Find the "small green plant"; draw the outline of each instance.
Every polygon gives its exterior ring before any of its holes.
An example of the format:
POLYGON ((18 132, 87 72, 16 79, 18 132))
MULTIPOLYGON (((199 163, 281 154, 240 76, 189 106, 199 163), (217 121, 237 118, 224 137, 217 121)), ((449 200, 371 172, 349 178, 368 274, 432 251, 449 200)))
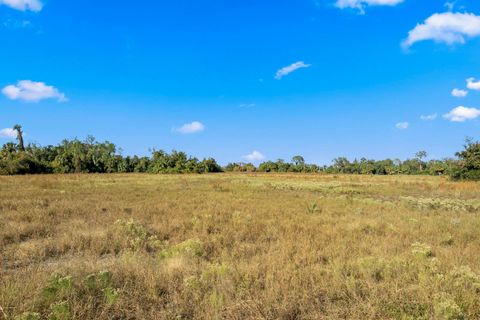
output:
MULTIPOLYGON (((43 298, 45 302, 50 303, 50 313, 47 320, 68 320, 73 319, 71 312, 70 305, 68 301, 71 298, 83 299, 86 293, 91 298, 97 298, 102 297, 105 304, 110 306, 116 303, 120 296, 120 291, 112 286, 112 273, 108 271, 101 271, 97 274, 91 274, 86 277, 80 285, 76 285, 70 276, 55 275, 48 281, 47 285, 43 290, 43 298)), ((32 312, 28 312, 14 318, 16 320, 40 320, 41 316, 37 313, 32 312)))
POLYGON ((480 293, 480 276, 473 272, 470 267, 466 266, 458 267, 451 271, 450 276, 453 278, 455 286, 465 288, 469 288, 475 292, 480 293))
POLYGON ((116 303, 119 297, 119 291, 116 289, 111 288, 113 287, 107 287, 103 289, 104 296, 106 301, 108 305, 112 305, 116 303))
POLYGON ((224 295, 216 290, 215 290, 210 294, 209 298, 210 306, 216 310, 218 310, 223 307, 224 303, 224 295))
POLYGON ((71 289, 72 287, 72 280, 70 276, 68 276, 54 275, 49 281, 48 285, 44 288, 43 293, 46 298, 50 299, 54 298, 63 293, 65 293, 71 289))
POLYGON ((96 276, 95 274, 91 274, 87 276, 84 281, 85 286, 89 291, 93 291, 96 290, 97 286, 97 281, 96 276))
POLYGON ((435 315, 435 319, 442 320, 464 320, 465 317, 461 308, 457 305, 455 301, 449 298, 443 297, 436 302, 434 307, 435 315))
POLYGON ((30 312, 26 312, 21 315, 16 317, 15 316, 15 320, 40 320, 41 318, 40 314, 38 313, 30 312))
POLYGON ((158 250, 161 246, 161 242, 158 238, 156 234, 148 229, 142 224, 133 220, 133 219, 128 220, 124 220, 120 219, 115 222, 115 225, 118 227, 120 231, 128 237, 128 243, 131 250, 136 251, 143 249, 149 252, 154 252, 158 250))
POLYGON ((189 239, 181 243, 169 248, 162 250, 158 255, 160 259, 170 258, 174 256, 181 255, 193 257, 202 257, 205 253, 204 249, 203 244, 200 240, 193 239, 189 239))
POLYGON ((422 243, 417 242, 412 245, 412 252, 415 256, 427 258, 430 258, 434 256, 434 254, 431 247, 429 245, 422 243))
POLYGON ((307 206, 307 212, 310 214, 315 214, 318 210, 318 205, 315 203, 313 203, 307 206))
POLYGON ((70 307, 67 301, 61 301, 55 303, 51 305, 51 313, 48 318, 48 320, 68 320, 72 319, 71 310, 70 312, 70 307))
POLYGON ((98 277, 100 282, 103 287, 107 287, 111 286, 112 277, 113 277, 112 273, 110 271, 104 270, 102 271, 100 271, 98 277))

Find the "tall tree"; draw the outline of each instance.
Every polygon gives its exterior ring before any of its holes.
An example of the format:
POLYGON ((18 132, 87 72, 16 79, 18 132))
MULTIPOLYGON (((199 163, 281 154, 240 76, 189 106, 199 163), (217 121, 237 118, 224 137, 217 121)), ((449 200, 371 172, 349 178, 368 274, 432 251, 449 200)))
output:
POLYGON ((23 134, 22 127, 19 125, 17 124, 12 128, 17 131, 17 133, 18 147, 20 151, 25 151, 23 136, 23 134))
POLYGON ((423 165, 423 159, 427 158, 428 154, 427 152, 422 150, 416 153, 415 156, 419 163, 419 170, 422 171, 424 166, 423 165))

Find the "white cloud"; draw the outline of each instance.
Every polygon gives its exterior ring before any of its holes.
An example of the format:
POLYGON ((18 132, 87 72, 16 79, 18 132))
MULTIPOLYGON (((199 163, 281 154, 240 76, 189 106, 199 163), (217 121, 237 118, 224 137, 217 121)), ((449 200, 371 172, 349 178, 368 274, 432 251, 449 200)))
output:
POLYGON ((191 123, 185 124, 179 128, 178 128, 174 130, 182 134, 192 134, 201 132, 205 130, 205 125, 200 122, 196 121, 194 121, 191 123))
POLYGON ((403 2, 405 0, 338 0, 335 4, 335 6, 341 9, 349 8, 358 9, 361 14, 362 14, 366 13, 364 11, 366 6, 394 6, 399 4, 403 2))
POLYGON ((452 90, 451 95, 455 97, 462 98, 467 96, 468 95, 468 91, 460 89, 459 89, 456 88, 452 90))
POLYGON ((448 113, 443 116, 446 119, 453 122, 463 122, 467 120, 471 120, 476 118, 480 116, 480 109, 464 107, 465 106, 459 106, 453 109, 448 113))
POLYGON ((5 5, 17 10, 24 11, 28 11, 26 10, 37 12, 42 10, 43 6, 42 2, 39 0, 0 0, 0 5, 5 5))
POLYGON ((401 122, 399 123, 398 123, 394 126, 398 129, 401 130, 405 130, 409 128, 409 123, 407 122, 401 122))
POLYGON ((21 100, 29 102, 38 102, 42 100, 49 99, 56 99, 60 102, 64 102, 67 101, 66 96, 53 86, 49 86, 42 82, 36 82, 28 80, 23 80, 14 85, 8 85, 2 89, 2 93, 8 98, 12 100, 21 100))
POLYGON ((425 115, 420 116, 420 119, 426 121, 431 121, 435 120, 438 116, 437 113, 433 113, 435 114, 425 115))
POLYGON ((448 45, 452 45, 456 43, 462 44, 466 42, 466 38, 472 38, 480 35, 480 16, 468 13, 458 13, 446 12, 444 13, 438 13, 434 14, 425 20, 423 24, 418 24, 415 28, 410 31, 407 39, 403 41, 402 46, 407 49, 417 42, 432 40, 439 43, 445 43, 448 45))
POLYGON ((0 129, 0 137, 5 138, 16 138, 17 136, 17 131, 11 128, 0 129))
POLYGON ((475 78, 470 78, 466 80, 467 82, 467 88, 473 90, 480 90, 480 80, 478 81, 475 80, 475 78))
POLYGON ((306 64, 302 61, 300 61, 287 66, 282 68, 278 70, 275 76, 275 79, 279 80, 285 76, 299 69, 303 68, 307 68, 311 66, 310 64, 306 64))
POLYGON ((258 151, 253 151, 251 154, 247 155, 246 154, 243 158, 247 160, 247 161, 256 162, 265 160, 266 158, 263 154, 258 151))

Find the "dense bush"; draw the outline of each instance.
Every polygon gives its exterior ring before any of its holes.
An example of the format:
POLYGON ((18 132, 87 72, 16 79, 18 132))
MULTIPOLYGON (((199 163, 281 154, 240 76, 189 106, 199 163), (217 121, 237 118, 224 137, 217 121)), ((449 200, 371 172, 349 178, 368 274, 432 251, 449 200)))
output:
POLYGON ((460 159, 459 164, 452 173, 452 178, 459 180, 471 180, 480 181, 480 142, 474 142, 468 139, 463 151, 457 153, 457 155, 460 159))

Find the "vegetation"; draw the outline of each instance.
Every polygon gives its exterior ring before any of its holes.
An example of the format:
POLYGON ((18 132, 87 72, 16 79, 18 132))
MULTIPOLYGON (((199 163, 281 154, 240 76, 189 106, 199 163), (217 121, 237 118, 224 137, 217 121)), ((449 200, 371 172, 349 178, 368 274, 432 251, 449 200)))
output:
POLYGON ((456 154, 460 159, 459 165, 455 169, 452 174, 452 178, 459 180, 473 180, 480 181, 480 142, 473 142, 471 139, 467 139, 467 142, 463 151, 456 154))
POLYGON ((242 174, 225 173, 220 175, 147 175, 141 174, 0 176, 0 320, 106 319, 480 319, 480 198, 480 184, 475 182, 453 182, 445 177, 287 174, 264 173, 242 174))
POLYGON ((264 172, 285 173, 289 172, 304 173, 356 174, 379 175, 449 175, 458 180, 480 180, 480 143, 468 139, 464 151, 457 153, 458 159, 447 159, 426 161, 428 154, 424 151, 417 152, 414 158, 403 161, 397 159, 375 160, 363 159, 351 161, 343 157, 335 158, 331 166, 319 166, 315 164, 307 164, 301 155, 294 156, 290 163, 282 160, 262 162, 258 167, 251 163, 230 163, 223 168, 212 158, 199 160, 182 152, 173 151, 169 154, 164 151, 153 151, 150 157, 122 156, 115 144, 108 142, 98 142, 92 137, 88 137, 84 142, 77 139, 62 141, 58 146, 48 146, 44 147, 32 144, 24 147, 23 132, 21 126, 17 125, 13 127, 17 134, 17 143, 6 143, 0 151, 0 175, 47 173, 163 173, 171 174, 178 173, 206 173, 226 171, 231 172, 264 172))
POLYGON ((94 137, 88 137, 84 142, 77 139, 71 140, 65 140, 57 146, 49 146, 43 147, 31 144, 26 147, 23 144, 23 138, 21 128, 18 124, 15 128, 18 133, 18 144, 10 143, 5 144, 0 152, 0 174, 8 175, 33 173, 114 173, 141 172, 156 173, 196 173, 219 172, 223 169, 212 159, 205 159, 200 161, 196 158, 189 157, 183 152, 174 151, 169 154, 163 151, 153 151, 151 157, 124 157, 117 152, 117 148, 114 144, 107 141, 102 143, 96 141, 94 137))

